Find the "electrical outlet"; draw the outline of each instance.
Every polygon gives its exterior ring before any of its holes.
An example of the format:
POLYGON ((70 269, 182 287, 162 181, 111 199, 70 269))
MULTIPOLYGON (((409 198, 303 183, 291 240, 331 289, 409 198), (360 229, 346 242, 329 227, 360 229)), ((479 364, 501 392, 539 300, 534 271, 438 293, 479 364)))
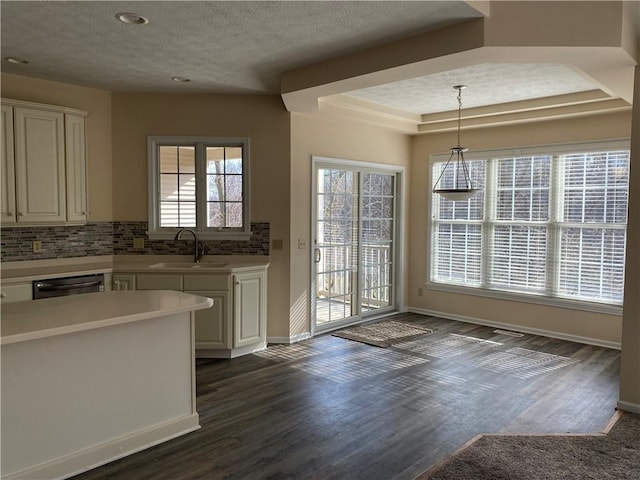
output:
POLYGON ((136 249, 144 249, 145 243, 145 239, 142 237, 135 237, 133 240, 133 248, 136 249))
POLYGON ((298 249, 306 249, 306 241, 302 239, 298 239, 298 249))
POLYGON ((42 241, 38 240, 34 240, 32 243, 33 254, 34 253, 38 253, 42 252, 42 241))

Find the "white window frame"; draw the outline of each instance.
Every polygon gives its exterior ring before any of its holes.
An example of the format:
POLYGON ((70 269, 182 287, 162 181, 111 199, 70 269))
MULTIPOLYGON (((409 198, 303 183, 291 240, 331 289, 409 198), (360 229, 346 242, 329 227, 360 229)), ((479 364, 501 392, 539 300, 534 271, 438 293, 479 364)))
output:
MULTIPOLYGON (((475 286, 432 281, 434 235, 435 213, 431 199, 428 203, 427 242, 427 258, 425 287, 432 290, 463 294, 505 300, 537 304, 615 315, 622 315, 622 304, 617 304, 550 296, 548 289, 545 293, 524 293, 486 288, 482 282, 488 278, 489 264, 483 261, 481 265, 481 285, 475 286)), ((628 139, 616 139, 609 141, 587 142, 572 144, 549 145, 478 151, 474 151, 467 155, 469 161, 482 160, 486 161, 497 158, 543 155, 560 155, 568 153, 583 153, 601 151, 630 150, 630 143, 628 139)), ((553 244, 552 249, 559 249, 557 231, 566 223, 558 221, 558 207, 551 203, 552 212, 548 222, 551 227, 548 242, 553 244)), ((484 216, 482 231, 489 232, 492 222, 488 217, 491 211, 491 197, 485 188, 477 195, 484 195, 484 216)), ((550 192, 550 203, 560 195, 559 172, 557 163, 552 165, 550 192)), ((433 164, 447 161, 451 153, 431 154, 428 172, 428 185, 433 185, 433 164)), ((484 256, 490 251, 490 245, 484 240, 489 233, 482 233, 482 255, 484 256)), ((554 278, 548 278, 547 283, 555 280, 554 262, 548 262, 547 267, 549 272, 554 278)), ((485 179, 493 178, 485 172, 485 179)), ((489 163, 486 172, 492 167, 489 163)))
POLYGON ((250 177, 249 153, 250 143, 248 137, 212 137, 190 136, 148 136, 147 141, 148 165, 148 229, 147 234, 150 240, 174 240, 176 233, 183 227, 160 227, 160 191, 159 146, 196 146, 196 227, 187 227, 195 232, 200 240, 247 240, 251 237, 250 212, 250 177), (205 150, 206 146, 225 147, 242 147, 243 155, 242 161, 243 211, 243 228, 206 227, 206 165, 205 150))

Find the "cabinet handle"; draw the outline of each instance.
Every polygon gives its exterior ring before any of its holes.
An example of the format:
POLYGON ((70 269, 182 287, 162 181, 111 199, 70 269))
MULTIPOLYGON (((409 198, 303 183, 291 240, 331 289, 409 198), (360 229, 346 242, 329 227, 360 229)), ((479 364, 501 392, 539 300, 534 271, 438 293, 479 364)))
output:
POLYGON ((18 216, 23 216, 23 213, 22 212, 18 212, 18 216))

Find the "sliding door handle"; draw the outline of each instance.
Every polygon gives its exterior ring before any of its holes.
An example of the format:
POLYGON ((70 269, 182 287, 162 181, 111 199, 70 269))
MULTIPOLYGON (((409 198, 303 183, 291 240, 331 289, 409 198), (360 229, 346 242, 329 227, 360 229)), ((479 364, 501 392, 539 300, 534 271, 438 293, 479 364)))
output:
POLYGON ((314 257, 315 263, 319 263, 321 260, 321 251, 319 248, 315 248, 314 251, 314 257))

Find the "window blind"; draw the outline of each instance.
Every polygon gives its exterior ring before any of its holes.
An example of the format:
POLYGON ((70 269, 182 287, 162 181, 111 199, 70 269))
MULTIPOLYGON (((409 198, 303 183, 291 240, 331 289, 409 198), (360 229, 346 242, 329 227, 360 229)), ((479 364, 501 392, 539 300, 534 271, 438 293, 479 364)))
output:
MULTIPOLYGON (((483 186, 483 191, 466 201, 453 202, 432 194, 430 276, 431 282, 543 296, 621 305, 623 297, 628 188, 629 151, 616 144, 603 145, 555 146, 537 148, 529 152, 491 152, 482 158, 468 162, 475 183, 483 186)), ((434 161, 431 178, 438 178, 445 163, 434 161)))

